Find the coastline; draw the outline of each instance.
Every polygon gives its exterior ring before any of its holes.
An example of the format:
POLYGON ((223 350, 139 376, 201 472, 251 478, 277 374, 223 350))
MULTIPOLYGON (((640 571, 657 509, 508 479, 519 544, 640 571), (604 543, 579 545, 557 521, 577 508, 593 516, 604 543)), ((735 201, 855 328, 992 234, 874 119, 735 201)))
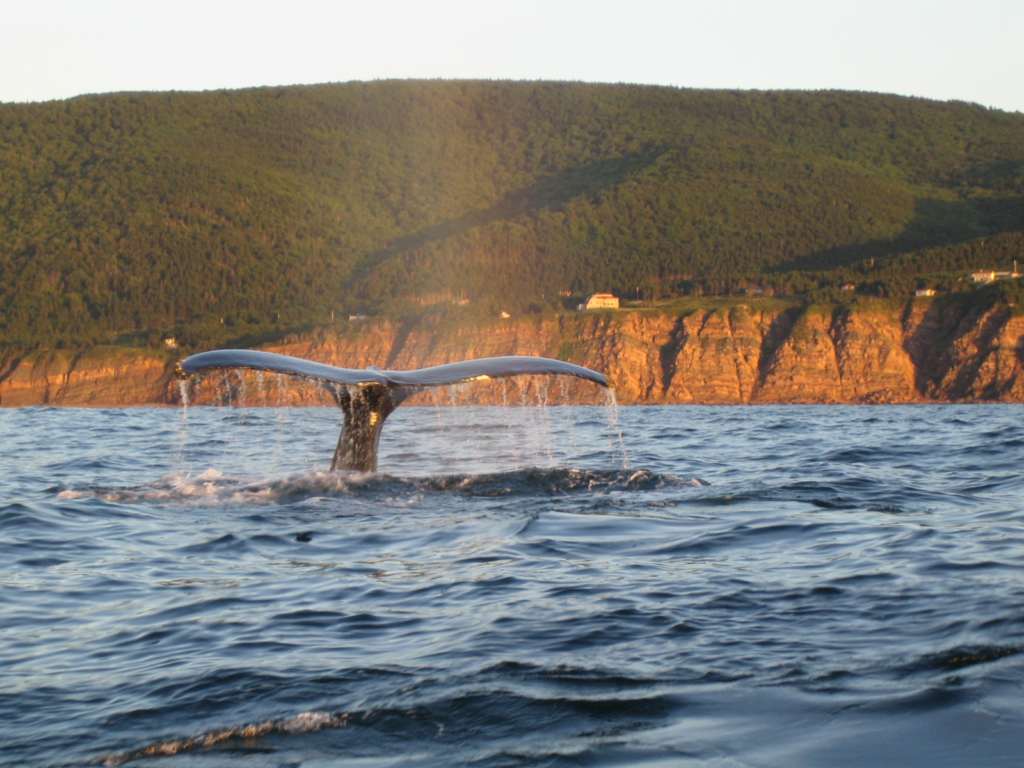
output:
MULTIPOLYGON (((455 326, 425 317, 411 324, 384 320, 290 336, 265 350, 349 368, 381 367, 406 370, 489 356, 534 355, 566 360, 605 373, 614 386, 619 405, 882 404, 1024 402, 1024 318, 999 307, 958 314, 937 304, 911 303, 904 308, 803 308, 798 312, 776 306, 738 303, 680 313, 638 310, 524 317, 455 326)), ((0 364, 0 407, 49 406, 116 407, 177 405, 182 397, 172 369, 179 356, 168 350, 99 346, 84 351, 38 350, 0 364)), ((573 381, 562 388, 560 402, 593 402, 592 387, 573 381)), ((477 384, 467 403, 494 404, 506 401, 504 392, 477 384)), ((265 401, 265 405, 318 404, 307 395, 287 395, 265 401)))

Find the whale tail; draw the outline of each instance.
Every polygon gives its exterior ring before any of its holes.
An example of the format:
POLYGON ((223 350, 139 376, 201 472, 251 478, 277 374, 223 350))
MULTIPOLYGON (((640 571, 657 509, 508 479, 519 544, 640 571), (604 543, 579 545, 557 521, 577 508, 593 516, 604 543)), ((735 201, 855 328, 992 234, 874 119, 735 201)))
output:
POLYGON ((390 387, 379 384, 372 384, 354 389, 340 388, 333 390, 336 400, 344 415, 344 422, 331 464, 331 470, 351 470, 369 472, 376 471, 379 440, 385 420, 413 391, 406 387, 390 387))
POLYGON ((184 380, 203 370, 238 368, 274 372, 311 379, 325 385, 332 393, 344 416, 343 426, 330 469, 370 472, 376 471, 379 440, 385 419, 405 400, 420 389, 477 380, 535 374, 567 375, 585 379, 604 387, 611 387, 605 376, 584 367, 548 358, 521 356, 486 358, 408 371, 388 371, 373 367, 362 370, 340 368, 300 358, 252 350, 216 350, 191 356, 175 365, 175 374, 184 380), (347 385, 343 387, 326 386, 334 384, 347 385))

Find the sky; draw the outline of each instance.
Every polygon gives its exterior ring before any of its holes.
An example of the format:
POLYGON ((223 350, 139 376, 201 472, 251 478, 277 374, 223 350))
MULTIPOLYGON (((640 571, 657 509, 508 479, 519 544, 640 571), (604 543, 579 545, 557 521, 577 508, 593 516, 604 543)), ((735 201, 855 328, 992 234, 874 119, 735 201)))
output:
POLYGON ((0 0, 0 102, 48 101, 89 93, 215 89, 402 78, 558 80, 655 84, 693 88, 858 90, 972 102, 1005 110, 1024 112, 1024 2, 1020 0, 785 0, 476 0, 287 0, 0 0))

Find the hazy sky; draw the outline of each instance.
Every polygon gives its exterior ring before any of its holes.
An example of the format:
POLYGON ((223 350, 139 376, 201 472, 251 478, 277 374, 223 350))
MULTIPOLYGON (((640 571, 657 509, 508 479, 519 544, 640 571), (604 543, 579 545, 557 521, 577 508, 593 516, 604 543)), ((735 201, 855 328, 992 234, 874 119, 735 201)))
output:
POLYGON ((399 78, 547 79, 660 84, 699 88, 808 89, 837 88, 970 101, 1024 113, 1024 0, 784 0, 631 0, 417 0, 288 0, 0 0, 0 101, 39 101, 113 91, 190 90, 399 78))

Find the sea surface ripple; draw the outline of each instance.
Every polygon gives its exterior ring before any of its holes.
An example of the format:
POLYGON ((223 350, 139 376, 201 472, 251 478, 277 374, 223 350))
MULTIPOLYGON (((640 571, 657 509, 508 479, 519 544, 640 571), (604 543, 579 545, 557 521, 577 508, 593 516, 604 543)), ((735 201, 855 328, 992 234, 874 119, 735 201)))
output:
POLYGON ((1024 754, 1024 406, 908 406, 403 408, 388 420, 377 474, 327 472, 339 424, 336 411, 321 408, 27 409, 0 411, 0 719, 0 764, 11 766, 145 765, 154 766, 408 766, 458 764, 477 766, 1010 766, 1024 754))

